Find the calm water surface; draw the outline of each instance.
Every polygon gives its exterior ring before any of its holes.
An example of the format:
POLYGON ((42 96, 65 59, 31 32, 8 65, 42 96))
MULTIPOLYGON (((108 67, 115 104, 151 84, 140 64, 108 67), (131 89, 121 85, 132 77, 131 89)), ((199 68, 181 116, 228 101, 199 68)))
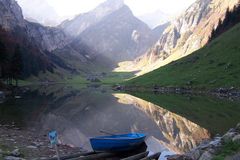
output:
POLYGON ((240 103, 208 97, 196 96, 165 95, 143 94, 126 94, 114 93, 105 87, 94 88, 84 87, 79 88, 70 86, 40 86, 31 87, 30 91, 23 96, 22 99, 10 99, 0 105, 0 124, 12 123, 13 122, 24 128, 35 128, 39 131, 38 134, 46 133, 50 130, 57 130, 62 143, 74 146, 79 146, 87 150, 91 150, 88 138, 101 135, 100 130, 104 130, 113 133, 141 132, 148 134, 147 144, 150 151, 160 151, 167 150, 172 152, 181 153, 185 152, 193 148, 203 140, 212 137, 218 133, 222 134, 230 128, 235 126, 240 120, 240 103))

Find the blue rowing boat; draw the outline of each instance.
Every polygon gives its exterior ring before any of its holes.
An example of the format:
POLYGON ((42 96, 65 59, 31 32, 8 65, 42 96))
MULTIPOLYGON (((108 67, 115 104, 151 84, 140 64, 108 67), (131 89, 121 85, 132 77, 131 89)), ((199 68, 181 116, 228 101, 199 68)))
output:
POLYGON ((116 135, 108 136, 103 136, 92 138, 90 140, 91 145, 94 151, 109 151, 113 152, 122 151, 132 150, 140 146, 144 141, 146 136, 145 134, 137 133, 131 133, 129 134, 116 135))

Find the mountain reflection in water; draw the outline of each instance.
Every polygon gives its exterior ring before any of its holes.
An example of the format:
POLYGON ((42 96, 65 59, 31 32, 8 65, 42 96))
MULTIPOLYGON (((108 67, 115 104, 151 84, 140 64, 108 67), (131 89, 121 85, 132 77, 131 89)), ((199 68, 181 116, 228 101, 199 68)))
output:
POLYGON ((146 101, 136 97, 126 94, 114 94, 115 97, 119 98, 119 102, 124 104, 133 105, 147 114, 147 116, 152 118, 152 119, 158 127, 159 135, 161 135, 161 138, 159 138, 159 142, 171 150, 177 152, 182 152, 187 151, 191 149, 201 142, 204 139, 208 139, 210 138, 210 134, 207 130, 192 122, 183 117, 180 116, 158 106, 146 101))

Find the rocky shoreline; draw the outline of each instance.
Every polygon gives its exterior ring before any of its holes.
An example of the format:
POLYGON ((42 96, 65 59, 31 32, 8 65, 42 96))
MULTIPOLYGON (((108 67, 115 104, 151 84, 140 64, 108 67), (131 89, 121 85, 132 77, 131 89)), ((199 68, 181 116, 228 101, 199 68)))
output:
MULTIPOLYGON (((217 136, 211 140, 205 141, 201 143, 198 147, 192 150, 184 155, 175 155, 168 157, 168 160, 210 160, 214 159, 217 155, 221 154, 222 151, 224 147, 224 145, 229 144, 235 144, 240 146, 240 122, 236 127, 231 129, 224 135, 222 137, 218 136, 217 136)), ((229 155, 224 158, 227 160, 240 160, 240 147, 237 152, 232 155, 229 155)))
POLYGON ((224 98, 235 99, 240 99, 240 89, 232 87, 230 88, 219 88, 211 89, 201 88, 183 87, 160 87, 156 86, 152 87, 132 86, 113 86, 113 90, 117 91, 134 92, 149 92, 167 94, 165 93, 184 94, 196 94, 211 95, 224 98))
MULTIPOLYGON (((50 143, 47 135, 40 134, 37 130, 33 129, 29 130, 21 129, 13 125, 0 125, 0 160, 15 160, 34 159, 42 159, 42 160, 51 158, 56 156, 56 152, 54 148, 50 143)), ((58 146, 60 155, 69 155, 83 152, 84 151, 80 148, 76 148, 66 145, 60 145, 58 146)))

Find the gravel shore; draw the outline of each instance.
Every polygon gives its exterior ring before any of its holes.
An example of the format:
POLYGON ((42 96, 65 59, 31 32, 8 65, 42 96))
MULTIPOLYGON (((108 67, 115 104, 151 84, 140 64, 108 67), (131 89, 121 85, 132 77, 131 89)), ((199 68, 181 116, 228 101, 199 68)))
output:
MULTIPOLYGON (((18 128, 13 125, 0 125, 0 160, 12 160, 33 159, 45 159, 54 157, 56 154, 55 150, 51 145, 50 143, 47 135, 42 135, 35 130, 36 129, 26 130, 18 128)), ((60 155, 70 155, 74 153, 84 152, 79 148, 75 148, 65 145, 60 145, 58 146, 60 155)))

